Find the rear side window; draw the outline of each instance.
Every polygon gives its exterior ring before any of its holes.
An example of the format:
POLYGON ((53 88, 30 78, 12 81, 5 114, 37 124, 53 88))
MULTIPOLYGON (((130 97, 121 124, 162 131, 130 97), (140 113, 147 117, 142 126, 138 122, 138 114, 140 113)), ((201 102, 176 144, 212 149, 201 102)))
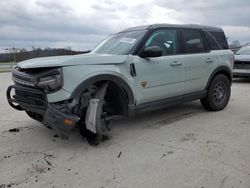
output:
POLYGON ((221 49, 221 48, 216 41, 215 37, 212 36, 211 33, 207 32, 209 31, 204 31, 204 34, 208 42, 209 46, 211 50, 217 50, 221 49))
POLYGON ((225 36, 223 32, 213 32, 209 31, 212 36, 214 37, 221 47, 221 48, 226 49, 228 49, 228 44, 225 36))
POLYGON ((183 29, 182 32, 183 39, 184 45, 184 52, 187 53, 202 53, 207 51, 204 39, 200 31, 199 30, 183 29))

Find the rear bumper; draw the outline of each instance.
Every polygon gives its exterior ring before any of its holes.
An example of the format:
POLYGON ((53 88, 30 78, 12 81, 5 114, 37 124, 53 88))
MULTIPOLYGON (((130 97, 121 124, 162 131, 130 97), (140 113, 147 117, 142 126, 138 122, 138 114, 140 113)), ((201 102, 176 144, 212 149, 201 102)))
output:
POLYGON ((68 138, 69 134, 70 134, 71 130, 75 128, 77 123, 80 119, 76 116, 71 114, 66 114, 63 112, 55 108, 56 107, 52 104, 47 102, 46 94, 41 90, 34 88, 12 85, 13 86, 9 86, 6 93, 9 105, 17 110, 24 110, 35 114, 36 115, 32 118, 53 129, 58 133, 60 137, 64 138, 68 138), (12 90, 14 90, 14 94, 12 95, 11 96, 12 90))
POLYGON ((240 77, 250 77, 250 69, 233 69, 233 77, 237 77, 235 78, 240 77))

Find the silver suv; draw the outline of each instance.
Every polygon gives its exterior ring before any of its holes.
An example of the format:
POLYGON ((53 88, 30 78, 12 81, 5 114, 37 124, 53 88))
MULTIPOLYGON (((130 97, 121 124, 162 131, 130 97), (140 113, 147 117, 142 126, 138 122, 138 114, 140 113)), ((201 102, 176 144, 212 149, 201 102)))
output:
POLYGON ((82 135, 86 137, 90 144, 97 144, 102 140, 107 123, 115 118, 158 109, 177 104, 200 99, 203 106, 208 110, 216 111, 224 109, 230 99, 233 61, 233 53, 229 50, 224 33, 221 28, 196 25, 181 25, 157 24, 130 28, 110 36, 103 41, 93 50, 87 54, 68 56, 38 58, 20 62, 12 71, 12 78, 15 84, 9 87, 7 91, 8 103, 17 110, 24 110, 30 117, 55 130, 61 137, 67 138, 72 129, 79 128, 82 135))

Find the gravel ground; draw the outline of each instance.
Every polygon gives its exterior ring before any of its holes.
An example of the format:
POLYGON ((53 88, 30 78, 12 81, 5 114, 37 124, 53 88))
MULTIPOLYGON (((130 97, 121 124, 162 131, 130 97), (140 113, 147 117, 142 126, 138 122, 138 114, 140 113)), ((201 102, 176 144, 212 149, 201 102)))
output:
POLYGON ((95 187, 99 188, 110 187, 152 187, 157 188, 167 187, 214 188, 221 187, 250 188, 250 182, 250 93, 250 81, 244 80, 235 80, 232 89, 232 96, 229 104, 225 110, 218 112, 207 112, 200 105, 199 101, 192 102, 174 107, 113 122, 110 134, 110 139, 95 147, 89 146, 86 141, 82 139, 78 132, 73 133, 69 140, 62 140, 56 136, 55 132, 44 127, 37 122, 31 119, 23 112, 17 111, 8 106, 5 94, 7 86, 11 84, 10 73, 0 73, 0 80, 0 188, 11 187, 95 187))

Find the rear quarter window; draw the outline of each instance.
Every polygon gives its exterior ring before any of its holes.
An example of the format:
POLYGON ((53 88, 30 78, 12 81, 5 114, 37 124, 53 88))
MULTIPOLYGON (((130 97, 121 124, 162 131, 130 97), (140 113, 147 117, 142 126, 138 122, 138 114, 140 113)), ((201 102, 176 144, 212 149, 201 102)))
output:
POLYGON ((215 37, 212 36, 211 33, 207 32, 209 31, 204 31, 204 34, 207 40, 209 46, 211 50, 217 50, 222 49, 222 48, 216 40, 215 37))
POLYGON ((224 49, 228 49, 228 45, 224 32, 219 32, 209 31, 209 32, 216 40, 223 50, 224 49))

